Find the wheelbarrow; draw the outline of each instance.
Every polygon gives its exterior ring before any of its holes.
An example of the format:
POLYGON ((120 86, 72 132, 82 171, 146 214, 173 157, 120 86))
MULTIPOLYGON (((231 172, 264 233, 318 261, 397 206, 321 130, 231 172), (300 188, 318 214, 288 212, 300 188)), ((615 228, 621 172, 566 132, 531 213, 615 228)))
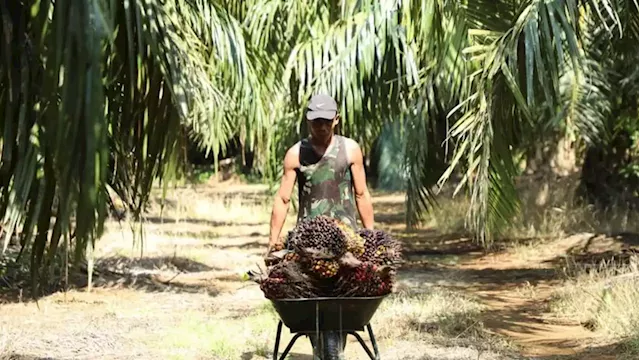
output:
POLYGON ((332 297, 270 300, 280 317, 278 324, 273 355, 273 360, 284 360, 296 341, 302 336, 309 336, 314 355, 314 359, 323 360, 342 360, 347 335, 351 335, 356 338, 371 360, 380 360, 378 348, 370 321, 385 296, 372 297, 332 297), (290 332, 295 334, 281 355, 278 357, 280 341, 283 324, 289 328, 290 332), (373 353, 358 332, 366 329, 373 348, 373 353))

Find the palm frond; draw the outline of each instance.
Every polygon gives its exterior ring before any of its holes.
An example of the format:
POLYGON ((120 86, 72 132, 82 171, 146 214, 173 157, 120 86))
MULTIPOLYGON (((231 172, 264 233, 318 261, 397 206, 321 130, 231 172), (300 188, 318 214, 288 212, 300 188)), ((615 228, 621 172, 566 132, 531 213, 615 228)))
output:
POLYGON ((257 78, 248 62, 241 26, 212 3, 200 1, 180 1, 173 3, 126 0, 107 2, 93 1, 83 2, 59 1, 15 2, 0 6, 2 59, 0 66, 0 110, 3 114, 0 125, 4 130, 0 181, 4 190, 0 202, 4 216, 5 246, 15 230, 20 230, 22 250, 30 255, 32 276, 36 283, 44 284, 54 265, 60 242, 80 260, 102 232, 108 203, 106 187, 110 185, 137 219, 147 201, 154 180, 159 178, 165 184, 178 176, 187 128, 206 146, 218 152, 233 133, 235 123, 233 115, 239 109, 247 113, 257 108, 248 99, 252 79, 257 78))
POLYGON ((333 95, 342 106, 344 116, 342 125, 345 132, 358 140, 366 147, 379 132, 383 121, 392 113, 400 113, 402 106, 402 89, 415 84, 418 77, 414 54, 398 25, 398 10, 393 3, 361 2, 360 6, 352 8, 348 14, 334 23, 324 32, 313 38, 298 44, 293 50, 288 63, 284 82, 288 83, 290 78, 294 78, 298 85, 296 102, 302 103, 314 92, 324 91, 333 95))
POLYGON ((419 104, 414 114, 405 115, 404 128, 405 135, 404 164, 407 174, 405 222, 408 228, 413 228, 420 224, 428 212, 437 208, 436 193, 435 186, 445 167, 444 150, 441 144, 445 136, 445 126, 446 119, 442 111, 431 109, 428 105, 436 103, 432 98, 436 95, 432 93, 419 104))
POLYGON ((415 227, 423 220, 423 216, 437 206, 435 185, 443 172, 448 155, 449 143, 446 139, 446 132, 450 125, 446 115, 456 104, 466 86, 467 70, 461 51, 467 44, 467 27, 461 12, 449 3, 434 1, 407 3, 403 11, 410 14, 410 18, 404 22, 408 38, 414 39, 411 44, 416 50, 418 67, 420 71, 420 80, 410 91, 410 98, 405 114, 408 120, 406 150, 405 164, 410 174, 408 182, 406 201, 407 211, 405 220, 408 227, 415 227))
POLYGON ((0 104, 4 117, 0 126, 4 127, 2 188, 10 189, 2 199, 5 228, 5 245, 16 229, 22 228, 22 246, 30 249, 31 269, 35 287, 39 275, 47 277, 47 267, 42 275, 38 270, 42 264, 49 265, 53 261, 62 237, 68 242, 73 231, 76 257, 101 234, 106 211, 106 197, 102 187, 107 175, 108 158, 106 147, 108 130, 106 122, 102 81, 102 57, 103 43, 109 31, 108 24, 104 21, 103 10, 97 2, 73 2, 57 1, 55 6, 45 1, 32 8, 27 4, 12 2, 9 7, 1 6, 0 11, 3 20, 2 35, 6 52, 5 61, 0 71, 0 88, 7 84, 9 90, 0 104))
MULTIPOLYGON (((574 126, 586 133, 595 133, 602 118, 590 116, 603 109, 577 109, 576 95, 585 88, 584 71, 587 67, 581 29, 581 16, 575 2, 562 0, 550 1, 533 1, 520 3, 505 32, 488 17, 484 23, 481 16, 471 15, 479 28, 469 30, 471 42, 465 53, 472 56, 473 66, 477 69, 470 77, 468 90, 456 112, 462 110, 462 115, 451 130, 450 134, 457 144, 453 162, 442 178, 441 183, 449 177, 456 166, 464 159, 466 172, 463 183, 469 185, 472 191, 472 202, 469 214, 473 220, 472 227, 480 240, 490 242, 492 237, 517 209, 518 200, 513 188, 513 177, 517 174, 509 150, 518 146, 513 135, 518 132, 526 143, 527 130, 538 128, 539 119, 554 117, 558 106, 568 103, 565 113, 563 120, 574 120, 574 126), (516 121, 520 129, 507 126, 514 123, 514 119, 497 115, 501 113, 506 113, 523 121, 516 121), (567 81, 574 85, 572 95, 567 98, 567 81), (561 86, 561 73, 566 77, 561 86), (566 72, 567 67, 574 71, 566 72)), ((482 9, 483 1, 469 1, 466 9, 482 9)))

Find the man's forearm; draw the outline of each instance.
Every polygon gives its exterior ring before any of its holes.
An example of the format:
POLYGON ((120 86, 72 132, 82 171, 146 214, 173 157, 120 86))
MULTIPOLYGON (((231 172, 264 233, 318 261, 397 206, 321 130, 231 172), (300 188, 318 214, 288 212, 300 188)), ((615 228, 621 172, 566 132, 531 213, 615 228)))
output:
POLYGON ((367 191, 366 193, 359 197, 356 197, 356 202, 357 206, 361 219, 364 228, 371 229, 372 231, 374 224, 374 215, 372 203, 370 195, 367 191))
POLYGON ((273 208, 271 216, 270 227, 269 244, 271 245, 277 242, 282 228, 284 224, 288 210, 289 204, 282 199, 277 197, 274 202, 273 208))

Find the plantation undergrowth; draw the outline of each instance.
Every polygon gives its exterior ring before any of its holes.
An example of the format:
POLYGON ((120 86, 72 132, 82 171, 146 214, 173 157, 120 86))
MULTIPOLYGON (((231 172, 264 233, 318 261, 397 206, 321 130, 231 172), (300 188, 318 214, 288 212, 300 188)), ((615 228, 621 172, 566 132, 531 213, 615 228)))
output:
MULTIPOLYGON (((152 205, 145 226, 144 252, 135 245, 128 225, 112 222, 96 250, 97 275, 91 292, 82 286, 43 297, 38 304, 12 294, 5 286, 0 302, 0 359, 52 358, 61 359, 271 359, 278 317, 257 284, 244 280, 242 274, 262 261, 267 242, 269 206, 265 188, 258 185, 222 188, 203 185, 172 192, 161 216, 157 202, 152 205)), ((637 257, 618 258, 618 263, 601 262, 596 271, 589 270, 578 249, 606 258, 603 248, 622 254, 633 254, 634 249, 608 237, 594 240, 590 234, 511 246, 485 253, 463 235, 447 234, 428 224, 411 232, 403 230, 403 197, 395 194, 374 194, 377 227, 396 236, 403 244, 404 262, 398 271, 395 292, 385 299, 372 321, 383 359, 524 359, 528 357, 570 359, 614 359, 617 353, 637 354, 637 328, 638 308, 637 275, 637 257), (567 268, 568 258, 575 265, 567 268)), ((300 338, 292 350, 291 359, 309 359, 310 347, 308 339, 300 338)), ((364 352, 352 337, 347 346, 348 359, 366 359, 364 352)), ((291 229, 296 220, 291 210, 283 231, 291 229)), ((279 350, 283 349, 292 335, 285 329, 279 350)), ((460 205, 453 201, 443 213, 453 214, 460 205)), ((445 217, 432 220, 443 226, 445 217)))

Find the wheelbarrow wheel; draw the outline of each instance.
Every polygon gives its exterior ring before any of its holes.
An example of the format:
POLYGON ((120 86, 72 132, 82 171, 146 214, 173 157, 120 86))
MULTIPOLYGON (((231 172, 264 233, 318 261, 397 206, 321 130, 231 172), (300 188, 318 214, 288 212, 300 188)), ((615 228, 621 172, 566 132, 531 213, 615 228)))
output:
POLYGON ((311 344, 313 348, 314 360, 344 360, 344 350, 346 346, 346 342, 347 332, 333 331, 323 331, 318 334, 310 334, 309 336, 311 344))

